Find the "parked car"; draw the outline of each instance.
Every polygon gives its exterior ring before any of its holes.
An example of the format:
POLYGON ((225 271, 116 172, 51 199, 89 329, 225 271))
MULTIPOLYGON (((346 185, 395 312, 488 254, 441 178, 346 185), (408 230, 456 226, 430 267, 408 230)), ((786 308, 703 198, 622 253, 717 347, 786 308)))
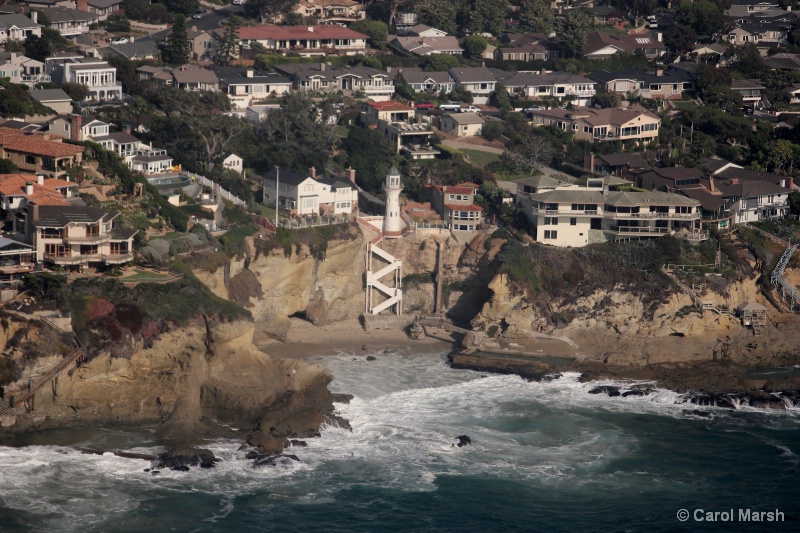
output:
POLYGON ((533 106, 523 109, 523 112, 527 114, 531 113, 535 111, 540 111, 544 109, 543 107, 539 106, 533 106))
POLYGON ((424 102, 418 102, 414 104, 414 107, 419 110, 429 110, 434 108, 436 106, 432 103, 424 102))
POLYGON ((206 16, 208 12, 209 11, 204 9, 200 9, 196 11, 195 11, 193 15, 192 16, 193 19, 200 19, 206 16))
POLYGON ((121 38, 116 38, 110 41, 110 44, 114 44, 116 45, 129 43, 129 39, 124 37, 119 37, 121 38))
POLYGON ((244 5, 246 2, 246 0, 232 0, 232 4, 235 5, 244 5))
POLYGON ((446 111, 456 111, 460 109, 461 108, 461 104, 456 102, 450 102, 448 103, 439 105, 439 109, 446 111))
POLYGON ((481 111, 480 109, 472 105, 469 105, 464 107, 460 106, 459 107, 458 111, 462 113, 472 112, 473 113, 480 113, 481 111))

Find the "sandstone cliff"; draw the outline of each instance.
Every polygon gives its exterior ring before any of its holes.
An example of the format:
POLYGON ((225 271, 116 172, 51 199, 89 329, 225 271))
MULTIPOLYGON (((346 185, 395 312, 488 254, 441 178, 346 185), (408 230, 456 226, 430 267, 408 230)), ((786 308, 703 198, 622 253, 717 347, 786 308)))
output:
MULTIPOLYGON (((22 431, 34 428, 69 425, 144 424, 159 423, 164 435, 180 441, 193 440, 207 435, 226 434, 227 428, 242 430, 251 444, 276 453, 281 449, 285 438, 291 436, 309 436, 315 434, 332 404, 327 386, 333 377, 325 367, 294 360, 273 360, 252 345, 253 324, 245 321, 220 323, 207 326, 201 319, 189 326, 164 333, 150 348, 136 347, 130 359, 115 357, 105 352, 76 368, 71 369, 37 392, 34 411, 17 415, 15 424, 5 431, 22 431)), ((47 359, 34 363, 44 369, 54 362, 47 359)), ((22 375, 29 375, 34 368, 28 367, 22 375)))

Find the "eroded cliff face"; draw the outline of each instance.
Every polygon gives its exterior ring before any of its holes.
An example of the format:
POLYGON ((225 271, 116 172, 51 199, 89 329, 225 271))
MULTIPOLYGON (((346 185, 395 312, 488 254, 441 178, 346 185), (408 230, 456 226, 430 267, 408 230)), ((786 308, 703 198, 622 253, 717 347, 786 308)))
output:
POLYGON ((761 295, 754 278, 730 284, 726 296, 709 291, 703 294, 704 299, 732 308, 746 302, 758 302, 768 307, 771 318, 763 335, 756 337, 751 330, 742 326, 740 319, 707 310, 702 312, 694 305, 690 295, 674 291, 661 302, 646 304, 638 294, 617 288, 597 291, 576 301, 566 298, 550 300, 545 307, 533 305, 524 293, 515 289, 505 274, 498 274, 489 285, 493 294, 473 321, 474 328, 487 331, 495 325, 501 343, 518 343, 533 337, 541 325, 550 334, 567 337, 579 345, 576 353, 612 364, 641 366, 649 364, 695 362, 726 359, 747 365, 794 364, 796 358, 793 353, 799 340, 796 334, 797 318, 776 309, 761 295), (557 329, 554 323, 554 316, 559 322, 557 329))
POLYGON ((219 296, 236 302, 251 311, 255 320, 255 339, 257 343, 266 336, 283 340, 289 325, 289 316, 301 314, 314 323, 320 325, 356 317, 363 312, 364 304, 363 282, 365 269, 365 243, 360 234, 352 240, 330 241, 324 259, 315 259, 306 245, 293 250, 288 258, 282 249, 274 249, 268 254, 257 255, 251 239, 248 243, 246 257, 232 260, 229 266, 212 273, 196 270, 197 277, 219 296))
MULTIPOLYGON (((113 357, 108 353, 101 354, 78 367, 62 373, 57 379, 37 391, 34 411, 17 416, 15 425, 5 430, 20 431, 34 428, 70 425, 160 423, 165 436, 185 441, 216 433, 226 426, 244 431, 249 441, 270 451, 280 451, 285 436, 310 436, 317 431, 332 404, 327 386, 333 377, 325 367, 295 360, 273 360, 252 345, 253 323, 242 321, 206 325, 201 319, 193 324, 165 333, 149 348, 137 347, 129 359, 113 357)), ((47 366, 48 361, 40 360, 35 364, 47 366)))

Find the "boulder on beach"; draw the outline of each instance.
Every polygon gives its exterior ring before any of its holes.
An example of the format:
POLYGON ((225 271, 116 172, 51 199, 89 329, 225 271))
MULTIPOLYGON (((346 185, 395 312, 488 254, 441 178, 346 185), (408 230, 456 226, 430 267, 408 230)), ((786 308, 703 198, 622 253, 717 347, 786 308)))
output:
POLYGON ((614 386, 598 386, 588 391, 589 394, 605 394, 611 397, 620 396, 621 394, 618 387, 614 386))
POLYGON ((469 436, 465 435, 461 435, 457 437, 456 437, 455 441, 457 441, 451 446, 463 447, 471 444, 471 439, 469 436))

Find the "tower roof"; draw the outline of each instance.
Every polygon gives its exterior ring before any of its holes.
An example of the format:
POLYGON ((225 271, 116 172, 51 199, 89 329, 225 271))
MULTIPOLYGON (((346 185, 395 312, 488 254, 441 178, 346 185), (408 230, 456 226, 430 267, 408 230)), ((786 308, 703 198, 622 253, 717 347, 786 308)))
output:
POLYGON ((388 174, 391 175, 396 176, 400 176, 400 172, 399 171, 395 165, 392 165, 392 166, 389 170, 388 174))

